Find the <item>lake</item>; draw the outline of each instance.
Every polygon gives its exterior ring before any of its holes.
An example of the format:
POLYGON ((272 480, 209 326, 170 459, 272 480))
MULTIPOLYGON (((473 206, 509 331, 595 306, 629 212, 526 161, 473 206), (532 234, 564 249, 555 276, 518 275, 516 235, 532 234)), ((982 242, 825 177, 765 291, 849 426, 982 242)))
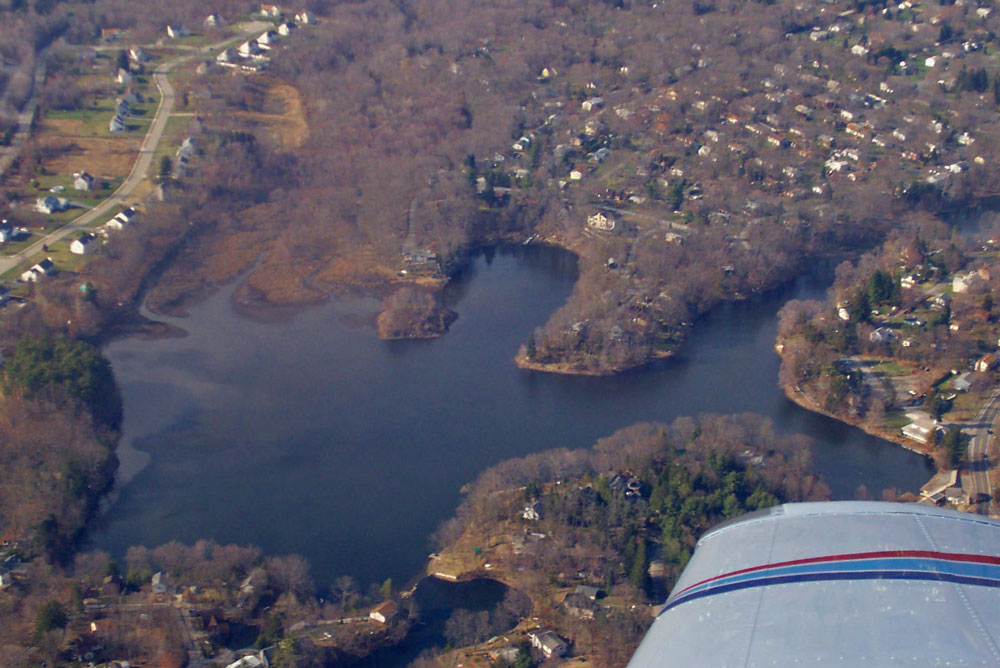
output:
POLYGON ((552 248, 516 246, 479 253, 447 289, 446 300, 460 314, 447 336, 431 341, 380 341, 370 325, 379 303, 365 298, 339 298, 280 322, 261 322, 238 314, 231 305, 232 285, 191 309, 188 318, 162 318, 188 332, 187 337, 156 340, 122 339, 105 348, 121 388, 124 404, 121 482, 107 510, 91 534, 91 546, 120 554, 130 545, 209 539, 261 546, 268 554, 300 553, 311 562, 315 579, 321 584, 347 573, 364 585, 390 577, 402 584, 421 571, 429 551, 428 537, 458 506, 461 486, 499 460, 557 447, 585 447, 620 428, 641 421, 670 421, 679 416, 752 411, 770 417, 782 431, 805 433, 816 441, 814 464, 838 497, 851 497, 862 482, 875 494, 885 487, 916 491, 933 472, 927 459, 788 402, 777 384, 779 361, 773 350, 777 310, 790 298, 821 298, 830 277, 805 278, 765 297, 719 307, 695 325, 693 340, 676 358, 647 369, 608 378, 560 376, 519 370, 511 361, 519 345, 565 301, 577 276, 574 256, 552 248))

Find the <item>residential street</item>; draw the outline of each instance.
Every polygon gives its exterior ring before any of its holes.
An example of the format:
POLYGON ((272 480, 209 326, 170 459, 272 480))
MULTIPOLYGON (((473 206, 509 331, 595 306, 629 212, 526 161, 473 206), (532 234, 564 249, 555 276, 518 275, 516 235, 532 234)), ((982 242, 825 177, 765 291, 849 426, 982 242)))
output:
POLYGON ((167 76, 172 69, 196 56, 211 54, 248 34, 261 30, 261 22, 252 22, 241 26, 242 33, 241 37, 231 37, 223 41, 164 62, 154 71, 153 78, 161 97, 148 131, 141 145, 139 154, 127 178, 109 197, 93 208, 80 215, 61 228, 48 234, 16 254, 0 257, 0 275, 4 274, 41 251, 43 247, 60 240, 76 231, 87 228, 103 216, 112 217, 117 211, 117 207, 126 203, 129 197, 144 179, 175 105, 175 94, 167 76))

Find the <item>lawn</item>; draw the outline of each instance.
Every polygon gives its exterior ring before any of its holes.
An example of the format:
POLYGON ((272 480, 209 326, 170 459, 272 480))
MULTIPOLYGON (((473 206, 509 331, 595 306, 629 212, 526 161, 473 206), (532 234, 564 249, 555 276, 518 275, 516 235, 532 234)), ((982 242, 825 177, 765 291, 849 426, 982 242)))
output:
POLYGON ((902 427, 910 423, 910 421, 906 416, 903 411, 894 411, 890 412, 887 412, 883 420, 883 429, 887 432, 896 432, 902 429, 902 427))
POLYGON ((30 232, 15 240, 0 245, 0 255, 13 255, 28 247, 38 239, 38 235, 34 233, 30 232))
POLYGON ((889 360, 891 361, 883 361, 873 365, 872 370, 873 372, 882 373, 888 377, 898 377, 910 375, 913 371, 909 367, 905 367, 897 362, 889 360))

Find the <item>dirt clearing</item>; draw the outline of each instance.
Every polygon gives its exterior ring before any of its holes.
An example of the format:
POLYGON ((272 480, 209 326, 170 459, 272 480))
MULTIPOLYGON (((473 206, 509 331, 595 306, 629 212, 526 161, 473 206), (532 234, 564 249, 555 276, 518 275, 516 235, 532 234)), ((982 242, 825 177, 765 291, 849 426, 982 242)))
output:
POLYGON ((299 91, 291 85, 275 82, 269 82, 264 93, 263 108, 268 111, 262 112, 247 111, 236 113, 238 117, 265 129, 268 136, 284 149, 298 148, 306 142, 309 136, 309 130, 301 97, 299 91))

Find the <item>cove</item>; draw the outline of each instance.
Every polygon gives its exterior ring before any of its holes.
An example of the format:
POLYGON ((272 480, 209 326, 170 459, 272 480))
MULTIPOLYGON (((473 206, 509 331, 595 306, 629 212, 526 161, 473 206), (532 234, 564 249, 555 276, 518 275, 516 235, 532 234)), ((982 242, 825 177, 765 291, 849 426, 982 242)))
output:
POLYGON ((299 553, 310 561, 314 578, 322 585, 345 573, 365 584, 391 577, 400 584, 420 571, 429 550, 428 535, 457 508, 461 487, 499 460, 557 447, 583 448, 629 424, 703 413, 755 412, 770 417, 781 431, 805 433, 816 441, 814 464, 838 497, 852 497, 856 488, 916 490, 930 477, 928 460, 828 418, 803 410, 785 398, 778 385, 778 359, 773 350, 777 310, 790 298, 821 298, 830 277, 807 277, 763 297, 722 305, 696 323, 691 341, 677 357, 652 368, 608 378, 558 376, 520 370, 510 362, 519 345, 566 300, 577 274, 574 256, 552 248, 516 246, 478 253, 447 290, 446 300, 460 314, 447 336, 431 341, 383 342, 362 321, 371 321, 379 305, 372 299, 337 299, 280 322, 261 322, 239 315, 231 305, 232 285, 191 310, 187 318, 163 319, 188 331, 186 337, 151 341, 134 338, 115 341, 105 348, 124 396, 123 475, 113 501, 91 534, 91 546, 121 555, 131 545, 212 539, 218 542, 258 545, 270 554, 299 553))

